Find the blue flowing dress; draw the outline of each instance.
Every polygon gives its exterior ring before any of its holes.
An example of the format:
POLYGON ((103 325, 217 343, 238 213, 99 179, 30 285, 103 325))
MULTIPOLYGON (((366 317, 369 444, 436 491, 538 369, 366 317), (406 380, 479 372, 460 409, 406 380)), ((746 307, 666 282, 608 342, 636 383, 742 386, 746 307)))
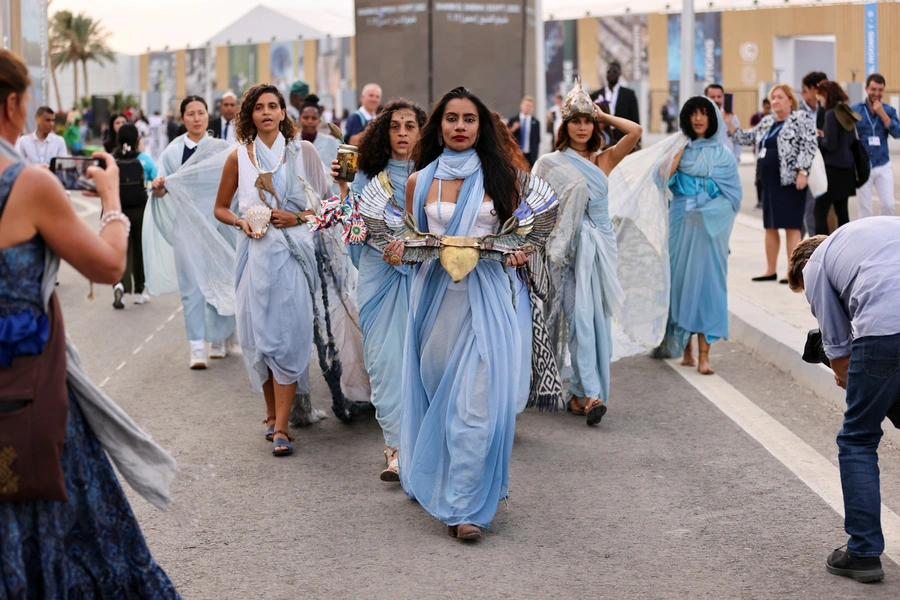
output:
POLYGON ((616 276, 618 257, 615 231, 609 216, 608 199, 608 178, 601 169, 568 148, 562 153, 584 178, 587 186, 589 199, 578 239, 575 257, 563 279, 563 307, 569 327, 569 347, 573 369, 568 390, 569 396, 596 398, 608 403, 610 392, 610 368, 613 350, 611 315, 622 300, 623 292, 616 276))
MULTIPOLYGON (((483 260, 457 285, 436 260, 415 265, 410 296, 410 316, 404 360, 402 394, 400 476, 404 491, 437 519, 448 525, 471 524, 484 528, 489 527, 501 499, 507 496, 521 362, 521 339, 509 274, 501 263, 483 260)), ((453 215, 444 215, 446 235, 470 236, 484 217, 484 175, 475 150, 458 153, 445 149, 440 158, 418 173, 413 207, 419 228, 430 222, 424 204, 433 179, 464 179, 453 215)))
MULTIPOLYGON (((364 338, 364 352, 365 366, 370 378, 372 403, 375 407, 377 419, 382 429, 386 446, 393 448, 400 444, 401 382, 404 348, 406 339, 409 303, 411 265, 391 266, 382 259, 382 252, 368 244, 363 246, 350 246, 351 253, 359 270, 357 293, 360 309, 360 325, 364 338)), ((389 159, 387 167, 394 190, 394 198, 399 206, 405 207, 406 181, 412 169, 412 162, 389 159)), ((361 171, 351 187, 358 194, 369 180, 361 171)))
MULTIPOLYGON (((98 440, 84 418, 76 398, 70 390, 67 429, 61 460, 69 501, 0 502, 0 598, 11 600, 73 598, 121 599, 126 598, 171 599, 180 597, 169 579, 152 557, 119 482, 98 440)), ((40 292, 45 262, 45 242, 37 236, 28 241, 0 251, 0 368, 8 368, 14 357, 40 354, 48 338, 49 325, 40 292)), ((14 163, 0 177, 0 218, 11 189, 23 165, 14 163)))
MULTIPOLYGON (((709 343, 728 337, 727 280, 728 245, 734 221, 742 198, 742 188, 733 154, 716 139, 698 139, 690 142, 685 149, 677 170, 668 184, 673 194, 669 212, 669 244, 671 276, 670 306, 666 337, 669 351, 673 357, 681 355, 692 332, 703 334, 709 343)), ((725 127, 720 116, 719 125, 725 127)))

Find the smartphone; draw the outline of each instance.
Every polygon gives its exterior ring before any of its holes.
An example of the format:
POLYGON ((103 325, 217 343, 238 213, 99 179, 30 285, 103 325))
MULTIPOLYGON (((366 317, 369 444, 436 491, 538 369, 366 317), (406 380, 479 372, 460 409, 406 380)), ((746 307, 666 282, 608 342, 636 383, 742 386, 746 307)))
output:
POLYGON ((95 185, 92 179, 87 176, 87 169, 91 166, 96 166, 103 167, 104 164, 102 160, 89 157, 53 157, 50 163, 50 169, 57 177, 66 190, 75 191, 96 191, 95 185))
POLYGON ((732 93, 724 93, 724 103, 723 108, 725 112, 729 114, 733 114, 733 99, 734 97, 732 93))

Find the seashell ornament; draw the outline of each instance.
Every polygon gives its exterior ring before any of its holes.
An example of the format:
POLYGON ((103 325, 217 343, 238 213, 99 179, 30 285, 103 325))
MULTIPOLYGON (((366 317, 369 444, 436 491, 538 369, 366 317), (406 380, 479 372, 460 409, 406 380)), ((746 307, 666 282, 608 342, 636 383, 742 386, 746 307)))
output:
POLYGON ((249 226, 252 233, 261 235, 266 232, 269 221, 270 221, 272 212, 270 208, 261 205, 257 205, 249 208, 246 212, 246 218, 249 226))

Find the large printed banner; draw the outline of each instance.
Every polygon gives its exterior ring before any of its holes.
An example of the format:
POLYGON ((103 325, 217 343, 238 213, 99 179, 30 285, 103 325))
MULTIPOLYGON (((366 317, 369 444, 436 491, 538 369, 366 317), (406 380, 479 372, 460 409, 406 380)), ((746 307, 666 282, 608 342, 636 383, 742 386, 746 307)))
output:
MULTIPOLYGON (((721 13, 706 12, 695 14, 694 56, 689 58, 693 63, 694 81, 702 84, 721 83, 722 77, 721 13)), ((668 19, 668 52, 667 69, 671 92, 674 97, 679 97, 681 65, 681 14, 669 14, 668 19)))
POLYGON ((232 91, 240 98, 248 88, 257 83, 258 71, 258 47, 254 45, 229 46, 229 89, 232 91))
POLYGON ((151 54, 149 58, 149 92, 155 95, 156 100, 151 102, 148 107, 151 114, 158 109, 162 114, 171 113, 175 114, 175 52, 160 52, 151 54))
POLYGON ((207 68, 207 51, 204 47, 203 49, 188 49, 186 52, 185 88, 188 96, 194 95, 204 97, 210 102, 211 98, 207 98, 210 89, 214 89, 214 83, 208 79, 214 78, 215 70, 207 68))
POLYGON ((279 42, 270 44, 270 51, 271 84, 278 88, 287 98, 291 84, 296 76, 294 54, 294 42, 279 42))
POLYGON ((865 16, 864 20, 865 24, 864 40, 866 72, 867 76, 878 71, 878 7, 876 3, 869 3, 865 5, 865 16))

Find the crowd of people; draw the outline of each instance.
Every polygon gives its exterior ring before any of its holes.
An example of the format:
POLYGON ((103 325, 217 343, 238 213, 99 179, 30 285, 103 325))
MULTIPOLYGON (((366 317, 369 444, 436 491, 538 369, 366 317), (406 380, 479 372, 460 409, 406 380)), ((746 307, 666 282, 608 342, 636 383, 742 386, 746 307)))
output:
MULTIPOLYGON (((711 376, 710 345, 728 336, 727 273, 730 233, 743 196, 738 169, 740 146, 754 147, 766 229, 768 272, 757 280, 774 280, 779 228, 787 230, 792 288, 802 288, 796 265, 802 226, 817 152, 822 154, 825 192, 814 198, 815 232, 827 227, 827 209, 834 205, 843 226, 848 195, 863 183, 849 147, 852 127, 863 127, 873 172, 888 163, 886 135, 900 136, 896 113, 880 102, 885 81, 870 75, 867 102, 851 109, 834 82, 814 83, 824 113, 819 128, 788 85, 779 83, 768 95, 771 111, 744 132, 715 84, 678 110, 678 133, 642 150, 635 93, 621 85, 619 65, 609 65, 606 87, 590 95, 578 81, 552 111, 554 152, 540 156, 541 128, 531 97, 522 98, 518 115, 505 119, 464 86, 449 91, 429 110, 399 97, 382 105, 382 89, 372 82, 362 88, 359 105, 338 136, 309 85, 296 81, 287 97, 269 83, 223 95, 214 119, 204 98, 188 95, 178 106, 183 129, 154 158, 137 126, 124 115, 111 116, 105 166, 89 168, 104 210, 98 234, 76 216, 57 180, 39 169, 50 152, 63 152, 52 133, 50 108, 38 109, 36 133, 24 135, 29 78, 20 60, 0 50, 0 216, 0 325, 1 334, 0 378, 21 373, 35 356, 60 371, 52 407, 63 428, 48 428, 47 446, 59 452, 38 474, 49 482, 0 503, 0 553, 13 559, 1 577, 21 589, 89 589, 98 582, 116 582, 112 596, 178 597, 149 552, 103 451, 108 451, 130 485, 160 508, 167 506, 174 462, 83 376, 72 348, 67 361, 53 361, 63 321, 52 287, 59 257, 93 281, 113 284, 116 309, 129 292, 139 304, 161 294, 180 293, 191 369, 207 369, 210 359, 242 354, 252 392, 264 395, 264 436, 276 458, 293 454, 291 428, 318 420, 309 395, 311 361, 317 360, 338 418, 349 422, 371 404, 384 437, 382 481, 396 482, 456 539, 479 540, 508 492, 516 417, 529 407, 578 415, 589 426, 599 425, 611 406, 611 362, 638 353, 681 358, 681 363, 711 376), (119 462, 124 448, 141 447, 140 460, 119 462), (96 512, 117 513, 115 528, 96 512), (89 523, 97 535, 86 536, 77 523, 89 523), (78 569, 60 567, 78 553, 78 569)), ((877 543, 849 548, 859 558, 880 555, 877 543)), ((876 184, 883 211, 889 208, 883 168, 876 184)))

